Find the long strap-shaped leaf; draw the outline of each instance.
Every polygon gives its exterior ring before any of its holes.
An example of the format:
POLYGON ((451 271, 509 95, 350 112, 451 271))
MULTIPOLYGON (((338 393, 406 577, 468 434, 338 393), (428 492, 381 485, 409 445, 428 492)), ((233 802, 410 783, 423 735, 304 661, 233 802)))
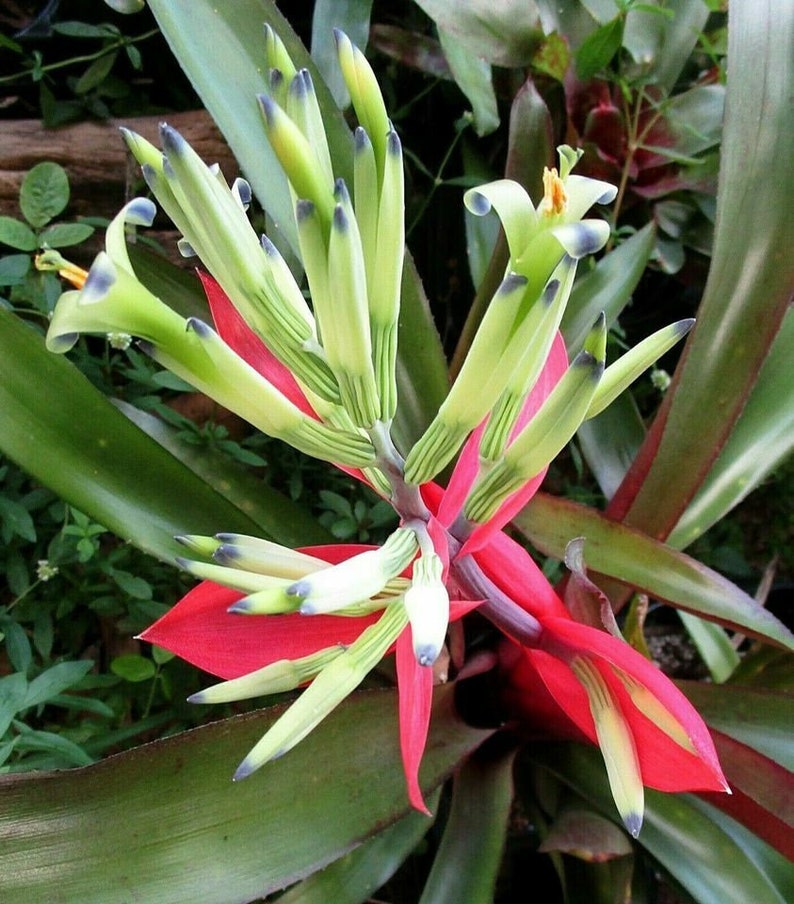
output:
POLYGON ((794 82, 794 5, 776 0, 737 0, 730 5, 728 61, 729 72, 712 265, 697 323, 665 403, 623 484, 608 507, 609 514, 660 538, 667 536, 706 477, 739 416, 790 303, 794 278, 790 252, 794 242, 794 218, 790 215, 794 197, 794 120, 791 115, 791 93, 794 82))
POLYGON ((685 610, 742 631, 788 649, 794 649, 794 638, 786 627, 751 597, 721 575, 688 556, 634 529, 612 521, 597 510, 540 492, 525 510, 516 517, 515 523, 537 548, 547 554, 563 559, 568 541, 577 536, 585 537, 584 554, 586 565, 594 571, 614 578, 685 610))
MULTIPOLYGON (((296 749, 243 782, 231 782, 232 765, 272 723, 282 708, 241 716, 124 753, 87 768, 67 772, 0 777, 0 899, 7 904, 63 901, 102 904, 143 901, 165 904, 233 904, 254 900, 304 877, 336 859, 408 811, 395 734, 396 699, 392 691, 372 691, 351 696, 296 749)), ((484 740, 488 733, 465 726, 453 712, 451 685, 437 693, 430 738, 423 762, 422 785, 428 789, 438 784, 458 761, 484 740)))

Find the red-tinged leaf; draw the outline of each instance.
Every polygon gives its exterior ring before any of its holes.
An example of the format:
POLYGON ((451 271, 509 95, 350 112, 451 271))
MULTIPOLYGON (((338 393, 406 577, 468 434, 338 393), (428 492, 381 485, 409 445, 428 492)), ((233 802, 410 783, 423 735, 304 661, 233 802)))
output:
POLYGON ((419 783, 418 775, 429 728, 433 682, 433 669, 418 665, 413 649, 411 629, 409 624, 396 641, 396 661, 399 695, 400 746, 409 799, 415 809, 430 816, 430 812, 425 803, 419 783))
POLYGON ((597 511, 570 501, 539 493, 513 522, 536 547, 546 554, 562 559, 571 538, 585 537, 584 553, 591 575, 595 572, 617 579, 654 597, 698 615, 788 649, 794 648, 794 637, 783 624, 745 592, 722 576, 688 556, 635 529, 613 521, 597 511))
MULTIPOLYGON (((395 737, 396 693, 388 691, 358 692, 339 706, 312 734, 288 754, 239 784, 230 780, 230 766, 253 744, 284 710, 282 706, 223 721, 121 754, 87 768, 42 774, 0 776, 0 898, 5 902, 73 902, 105 904, 109 901, 188 902, 216 904, 257 900, 321 869, 401 817, 409 810, 395 737)), ((422 767, 422 787, 427 794, 447 776, 455 765, 491 733, 465 726, 454 712, 452 686, 436 689, 431 730, 422 767)))
POLYGON ((720 794, 702 794, 704 798, 745 825, 790 859, 794 861, 794 775, 788 770, 749 747, 736 741, 727 735, 713 731, 715 745, 733 794, 729 796, 720 794))
POLYGON ((664 404, 620 489, 609 504, 609 514, 658 538, 666 538, 707 476, 740 416, 791 301, 792 273, 789 253, 794 237, 794 221, 789 213, 794 190, 794 168, 780 163, 794 158, 794 122, 791 116, 791 87, 794 82, 794 5, 763 2, 731 4, 728 25, 728 67, 731 73, 727 88, 712 264, 697 319, 664 404))
POLYGON ((404 66, 409 67, 436 78, 452 80, 450 69, 439 42, 431 37, 393 25, 379 23, 372 25, 370 31, 370 43, 372 47, 404 66))

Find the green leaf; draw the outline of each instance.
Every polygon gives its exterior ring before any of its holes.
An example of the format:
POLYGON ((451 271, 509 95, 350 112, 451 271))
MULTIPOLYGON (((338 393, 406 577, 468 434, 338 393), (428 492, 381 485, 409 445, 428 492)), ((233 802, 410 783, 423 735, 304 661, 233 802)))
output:
POLYGON ((79 95, 84 95, 98 87, 105 79, 109 74, 115 63, 118 53, 116 51, 105 54, 94 60, 80 77, 74 87, 75 93, 79 95))
POLYGON ((509 67, 522 67, 528 65, 543 36, 538 5, 534 0, 504 0, 496 4, 488 0, 467 0, 463 2, 452 2, 448 0, 417 0, 417 4, 436 24, 440 31, 445 31, 459 40, 474 55, 494 65, 509 67))
POLYGON ((65 767, 90 765, 94 760, 80 746, 65 736, 51 732, 32 729, 25 725, 20 725, 20 734, 17 740, 16 749, 18 753, 39 753, 35 758, 26 758, 19 767, 12 767, 12 771, 19 771, 31 769, 60 769, 65 767))
POLYGON ((0 216, 0 243, 7 245, 18 250, 31 252, 36 250, 38 246, 38 241, 35 233, 24 222, 8 216, 0 216))
POLYGON ((450 813, 438 851, 419 904, 490 904, 494 899, 495 887, 504 848, 507 827, 513 799, 513 765, 516 749, 512 744, 505 745, 505 738, 495 738, 493 745, 486 744, 464 763, 455 775, 450 813))
POLYGON ((668 539, 672 545, 683 549, 707 530, 743 499, 789 456, 794 448, 794 405, 791 392, 791 350, 794 346, 794 311, 789 311, 766 359, 749 399, 717 460, 668 539))
POLYGON ((84 241, 94 233, 94 227, 83 223, 58 223, 46 227, 39 236, 39 241, 42 246, 46 245, 53 248, 58 248, 76 245, 84 241))
MULTIPOLYGON (((794 738, 790 729, 794 722, 794 698, 789 694, 766 689, 747 688, 729 682, 717 688, 712 685, 694 682, 681 682, 681 688, 711 727, 758 752, 794 773, 794 738)), ((789 657, 789 668, 791 672, 792 663, 789 657)))
POLYGON ((94 665, 93 661, 83 660, 58 663, 47 669, 29 683, 24 702, 24 708, 38 705, 47 701, 78 682, 89 672, 94 665))
MULTIPOLYGON (((233 462, 225 455, 214 449, 192 445, 179 438, 179 432, 158 418, 128 404, 116 402, 116 407, 147 434, 188 468, 199 478, 258 524, 258 533, 288 546, 320 544, 328 542, 329 536, 307 510, 233 462)), ((216 526, 213 533, 226 528, 216 526)))
POLYGON ((5 615, 0 618, 0 630, 4 636, 3 641, 8 659, 11 665, 17 672, 26 673, 32 664, 32 652, 31 645, 25 630, 9 616, 5 615))
POLYGON ((32 542, 36 542, 36 531, 34 522, 30 513, 21 503, 6 496, 0 496, 0 521, 2 521, 2 536, 7 544, 15 535, 32 542))
POLYGON ((137 654, 124 654, 113 659, 110 665, 111 672, 129 682, 136 683, 151 680, 156 675, 156 666, 152 660, 137 654))
POLYGON ((31 268, 31 258, 26 254, 0 256, 0 286, 10 286, 17 285, 23 282, 31 268))
POLYGON ((42 338, 14 315, 0 309, 0 409, 3 413, 0 449, 64 499, 123 538, 166 560, 185 552, 172 538, 185 533, 213 534, 220 529, 249 534, 259 531, 255 521, 220 495, 120 414, 66 359, 46 352, 42 338))
POLYGON ((481 137, 494 131, 498 128, 500 121, 492 78, 491 66, 486 61, 475 55, 458 39, 447 31, 439 29, 439 37, 442 48, 454 80, 471 105, 474 119, 474 128, 477 135, 481 137))
POLYGON ((68 21, 53 23, 53 30, 57 33, 71 37, 82 38, 98 38, 103 39, 118 34, 118 29, 113 26, 105 24, 94 24, 73 20, 68 21))
POLYGON ((740 0, 730 6, 728 64, 731 74, 727 90, 712 264, 698 318, 664 404, 622 486, 609 505, 609 514, 657 537, 667 537, 699 489, 738 420, 790 304, 792 280, 790 249, 794 244, 794 219, 789 215, 794 198, 794 168, 780 163, 794 158, 794 121, 791 116, 790 100, 794 76, 794 6, 740 0), (767 71, 776 72, 773 80, 766 78, 767 71))
MULTIPOLYGON (((191 901, 213 904, 254 900, 316 871, 405 814, 408 808, 396 735, 396 696, 392 691, 358 693, 345 702, 293 751, 240 783, 230 781, 234 766, 284 709, 276 708, 223 721, 116 756, 85 769, 45 775, 0 777, 0 898, 33 901, 78 900, 86 904, 108 904, 109 889, 116 900, 191 901)), ((488 733, 465 726, 453 713, 451 685, 438 691, 422 772, 423 789, 436 787, 462 757, 484 740, 488 733)))
POLYGON ((582 424, 577 431, 577 441, 588 466, 598 482, 600 489, 607 499, 611 498, 623 479, 645 436, 645 428, 636 404, 629 392, 624 392, 600 414, 582 424))
MULTIPOLYGON (((751 901, 755 904, 784 904, 794 896, 794 871, 784 857, 736 821, 693 795, 683 794, 665 794, 647 788, 644 824, 637 840, 699 904, 724 904, 729 901, 751 901)), ((614 820, 612 803, 603 779, 603 767, 597 751, 583 745, 543 745, 533 752, 533 758, 591 802, 603 813, 614 820)))
POLYGON ((539 492, 515 520, 516 526, 545 554, 563 559, 568 541, 578 537, 585 537, 584 554, 587 569, 606 575, 683 609, 789 649, 794 649, 794 637, 788 629, 750 596, 719 574, 686 555, 638 531, 611 520, 596 510, 539 492))
POLYGON ((20 191, 20 209, 30 225, 37 228, 45 225, 55 216, 61 213, 68 203, 70 194, 67 174, 61 166, 52 162, 45 161, 34 166, 24 177, 20 191))
MULTIPOLYGON (((406 858, 417 846, 433 824, 424 814, 413 811, 388 828, 370 838, 351 852, 297 885, 278 900, 283 904, 339 904, 366 904, 376 890, 388 881, 406 858)), ((428 805, 434 812, 437 808, 440 795, 436 792, 428 801, 428 805)))
POLYGON ((609 66, 614 57, 620 49, 623 37, 624 19, 620 16, 600 26, 585 39, 575 53, 575 60, 578 77, 585 82, 609 66))
POLYGON ((709 10, 706 4, 697 0, 665 0, 664 5, 650 9, 644 4, 633 4, 627 15, 623 38, 623 43, 636 62, 642 65, 643 78, 660 87, 664 94, 669 94, 673 89, 684 66, 690 58, 708 18, 709 10))
POLYGON ((4 736, 16 715, 24 706, 28 683, 25 675, 21 673, 14 673, 0 678, 0 739, 4 736))
POLYGON ((712 680, 717 683, 727 680, 739 664, 740 658, 729 637, 722 628, 691 614, 681 611, 679 615, 683 624, 696 647, 701 658, 707 667, 712 680))

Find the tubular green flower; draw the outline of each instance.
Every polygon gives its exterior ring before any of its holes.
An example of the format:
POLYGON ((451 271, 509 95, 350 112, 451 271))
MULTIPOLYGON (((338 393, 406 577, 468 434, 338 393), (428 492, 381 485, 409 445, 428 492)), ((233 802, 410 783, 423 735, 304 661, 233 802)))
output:
POLYGON ((380 548, 361 553, 339 564, 308 576, 294 583, 286 592, 300 600, 300 611, 307 615, 332 612, 373 597, 384 589, 390 580, 400 574, 410 563, 418 548, 418 540, 414 531, 408 528, 398 528, 380 548))
MULTIPOLYGON (((150 355, 185 380, 269 435, 282 439, 308 454, 328 461, 343 462, 354 468, 374 463, 374 449, 366 438, 356 433, 334 429, 310 418, 222 341, 215 331, 198 319, 186 320, 150 293, 125 266, 130 266, 125 249, 118 267, 106 251, 95 259, 80 293, 65 293, 56 307, 47 335, 47 347, 52 351, 64 352, 71 348, 80 332, 104 334, 122 332, 141 338, 150 355)), ((143 214, 143 205, 131 208, 137 218, 143 214)), ((116 243, 115 225, 111 231, 111 245, 116 243)), ((123 223, 130 205, 118 215, 123 223)))
POLYGON ((265 763, 284 755, 305 737, 350 693, 358 686, 366 675, 383 657, 388 649, 392 646, 407 624, 407 616, 402 602, 396 602, 385 610, 378 622, 365 629, 355 641, 328 664, 303 693, 277 721, 240 764, 234 777, 236 781, 245 778, 265 763))
POLYGON ((337 201, 332 222, 328 250, 328 285, 334 296, 333 309, 322 321, 323 341, 329 363, 338 381, 343 405, 358 426, 372 427, 379 416, 380 408, 373 364, 366 286, 366 275, 358 228, 344 182, 339 180, 336 193, 337 201))
POLYGON ((492 517, 503 501, 548 464, 570 439, 584 418, 604 368, 604 359, 606 336, 605 322, 603 314, 588 338, 583 350, 577 357, 552 391, 536 415, 510 443, 499 461, 476 482, 464 506, 465 516, 472 522, 483 523, 492 517))
POLYGON ((387 136, 391 130, 391 126, 380 89, 374 74, 364 55, 341 30, 335 29, 334 34, 341 71, 352 101, 359 123, 365 130, 373 145, 378 172, 379 183, 382 183, 387 147, 387 136))
POLYGON ((524 392, 531 388, 535 348, 548 350, 548 337, 555 332, 570 290, 569 280, 560 278, 567 291, 554 297, 559 304, 544 325, 543 339, 536 344, 537 319, 544 310, 542 301, 561 262, 566 271, 577 260, 602 248, 609 236, 609 225, 601 220, 580 220, 581 216, 593 203, 610 201, 616 194, 616 187, 591 179, 574 177, 568 173, 578 156, 566 146, 559 148, 564 178, 560 178, 556 170, 544 170, 544 198, 536 211, 524 189, 509 180, 499 180, 467 192, 463 200, 473 213, 483 216, 493 208, 500 216, 510 250, 509 270, 485 314, 455 383, 430 426, 406 457, 406 479, 417 484, 429 480, 449 462, 469 432, 491 410, 505 391, 505 408, 499 412, 486 448, 493 456, 504 442, 504 433, 520 400, 515 394, 518 383, 524 392))
POLYGON ((230 190, 220 174, 207 167, 175 129, 163 124, 160 131, 166 157, 135 133, 124 130, 124 136, 131 151, 141 163, 147 183, 168 215, 183 234, 184 240, 181 247, 197 254, 255 332, 304 384, 323 398, 336 403, 339 397, 334 378, 318 350, 314 319, 298 287, 274 246, 266 240, 262 244, 248 222, 240 196, 240 185, 230 190))

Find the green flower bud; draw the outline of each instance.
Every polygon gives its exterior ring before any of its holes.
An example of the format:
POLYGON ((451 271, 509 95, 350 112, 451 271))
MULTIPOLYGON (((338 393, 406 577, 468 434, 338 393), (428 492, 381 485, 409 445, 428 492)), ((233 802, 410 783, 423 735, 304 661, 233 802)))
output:
POLYGON ((209 687, 188 697, 188 702, 199 704, 213 704, 229 702, 282 693, 293 690, 310 681, 344 651, 344 647, 342 645, 325 648, 307 656, 294 660, 279 660, 251 673, 209 687))
POLYGON ((603 314, 588 338, 585 349, 579 354, 547 398, 538 412, 506 449, 502 458, 483 476, 476 482, 464 507, 464 514, 471 522, 484 523, 495 513, 501 504, 527 481, 540 472, 559 452, 572 437, 584 417, 603 370, 603 348, 605 344, 605 322, 603 314))
POLYGON ((606 369, 586 415, 588 419, 594 417, 606 408, 648 368, 687 334, 694 324, 694 319, 690 318, 676 322, 655 332, 628 351, 606 369))

